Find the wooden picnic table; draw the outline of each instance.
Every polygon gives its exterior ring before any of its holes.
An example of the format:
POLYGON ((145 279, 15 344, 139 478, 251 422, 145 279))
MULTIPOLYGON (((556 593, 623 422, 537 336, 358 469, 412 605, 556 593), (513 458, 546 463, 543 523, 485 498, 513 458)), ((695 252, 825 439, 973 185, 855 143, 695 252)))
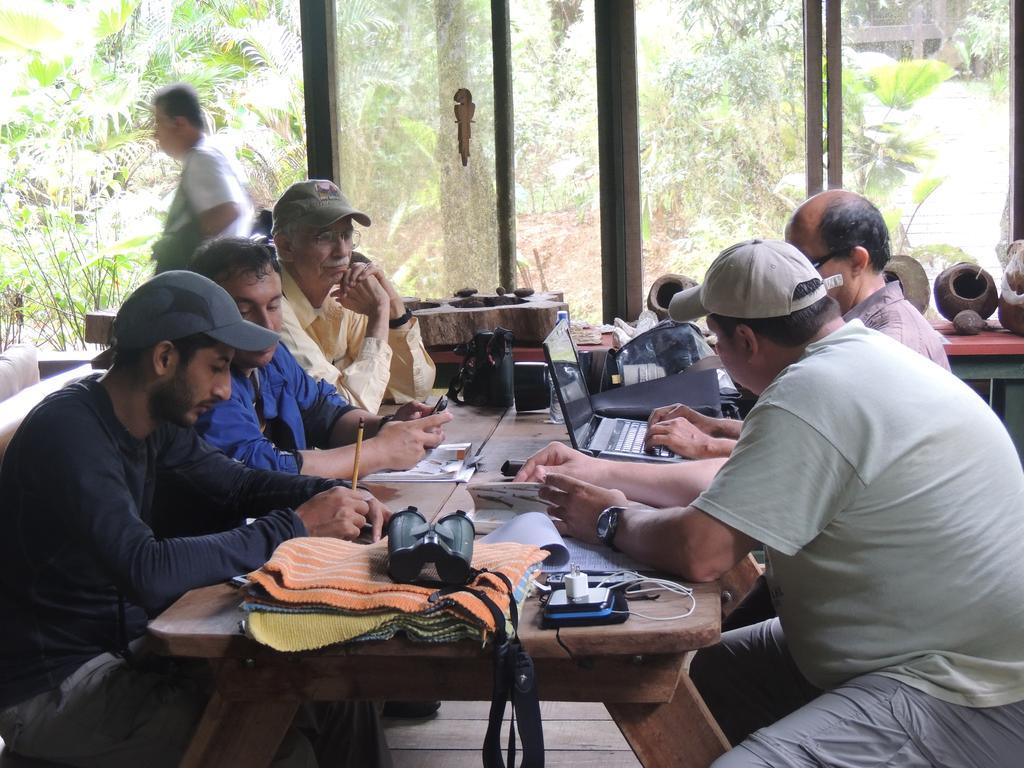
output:
MULTIPOLYGON (((216 689, 184 759, 182 766, 268 765, 301 702, 309 700, 490 700, 492 652, 476 643, 418 644, 402 639, 341 645, 314 652, 284 654, 262 646, 239 633, 239 593, 227 585, 217 585, 189 592, 150 624, 150 639, 160 653, 208 660, 216 674, 216 689)), ((520 624, 520 638, 536 664, 539 696, 545 700, 603 702, 642 764, 649 766, 706 766, 729 746, 689 679, 685 666, 688 652, 717 642, 720 631, 720 587, 716 584, 695 585, 696 608, 690 617, 667 623, 633 616, 621 625, 562 629, 559 634, 540 628, 537 599, 527 600, 520 624)), ((540 415, 455 406, 456 419, 448 426, 448 441, 473 440, 482 458, 481 479, 493 479, 506 458, 524 458, 552 439, 565 438, 564 426, 545 423, 540 415)), ((395 510, 412 502, 428 517, 468 502, 468 495, 453 483, 383 484, 369 486, 395 510)), ((667 595, 657 604, 660 615, 684 613, 690 602, 681 596, 667 595)))

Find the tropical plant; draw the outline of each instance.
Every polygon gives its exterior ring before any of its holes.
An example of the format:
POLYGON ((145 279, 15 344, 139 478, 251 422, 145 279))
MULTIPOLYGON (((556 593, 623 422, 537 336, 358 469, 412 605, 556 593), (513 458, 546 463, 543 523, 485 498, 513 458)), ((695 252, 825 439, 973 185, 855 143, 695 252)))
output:
POLYGON ((954 75, 952 68, 938 60, 908 60, 896 62, 880 54, 860 55, 848 51, 843 79, 844 127, 843 135, 845 176, 850 179, 850 186, 883 206, 893 191, 904 185, 908 173, 923 171, 927 161, 935 158, 930 136, 915 132, 908 114, 915 103, 933 93, 938 86, 954 75))
POLYGON ((911 193, 911 200, 915 207, 906 223, 903 222, 903 212, 901 208, 887 209, 884 213, 890 233, 895 233, 892 242, 892 253, 901 254, 906 252, 909 246, 909 233, 913 226, 913 222, 924 203, 945 181, 945 177, 935 177, 925 176, 915 185, 911 193))
POLYGON ((6 179, 0 211, 0 283, 23 303, 15 309, 30 339, 61 348, 82 343, 82 312, 116 303, 148 268, 150 242, 161 229, 161 213, 178 178, 176 165, 158 152, 151 136, 149 101, 157 86, 185 79, 197 87, 217 143, 240 158, 248 173, 257 205, 269 206, 287 184, 305 175, 298 1, 102 0, 74 4, 0 0, 0 165, 6 179))
POLYGON ((1008 84, 1006 74, 1009 68, 1010 44, 1009 38, 1010 24, 1009 12, 1010 3, 1005 0, 976 0, 970 3, 969 11, 954 36, 953 43, 962 60, 964 73, 972 77, 988 79, 994 94, 1004 94, 1008 84))
POLYGON ((779 236, 793 202, 779 181, 797 174, 800 189, 804 185, 803 93, 792 84, 802 80, 800 4, 758 0, 741 0, 729 3, 693 2, 648 2, 638 9, 643 230, 647 260, 644 271, 651 280, 662 268, 699 276, 715 253, 743 236, 779 236))

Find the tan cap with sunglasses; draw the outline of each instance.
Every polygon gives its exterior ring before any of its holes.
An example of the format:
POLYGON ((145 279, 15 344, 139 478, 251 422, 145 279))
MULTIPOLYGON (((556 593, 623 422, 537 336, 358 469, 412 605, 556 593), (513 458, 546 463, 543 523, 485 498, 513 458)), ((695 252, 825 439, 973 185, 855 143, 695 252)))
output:
POLYGON ((273 211, 273 234, 277 233, 284 227, 296 222, 300 222, 314 229, 322 229, 345 217, 351 217, 364 226, 371 226, 371 220, 365 213, 354 208, 346 197, 332 181, 315 179, 292 184, 275 204, 273 211))
POLYGON ((755 319, 787 316, 816 302, 826 296, 826 289, 819 275, 800 251, 788 243, 772 240, 750 240, 733 245, 723 250, 708 269, 703 284, 675 294, 670 303, 669 314, 676 321, 687 321, 709 314, 735 318, 755 319), (816 279, 819 285, 810 293, 798 299, 793 298, 797 285, 816 279))

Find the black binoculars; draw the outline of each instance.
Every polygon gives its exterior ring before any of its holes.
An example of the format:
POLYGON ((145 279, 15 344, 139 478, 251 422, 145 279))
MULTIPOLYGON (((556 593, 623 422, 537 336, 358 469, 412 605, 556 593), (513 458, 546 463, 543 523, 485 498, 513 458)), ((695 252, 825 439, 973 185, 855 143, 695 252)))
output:
POLYGON ((472 521, 460 510, 454 514, 447 515, 433 524, 428 523, 415 507, 411 506, 393 515, 388 526, 388 573, 395 582, 410 583, 418 578, 424 566, 430 563, 434 564, 440 581, 447 585, 462 585, 468 582, 472 574, 471 564, 475 531, 472 521))

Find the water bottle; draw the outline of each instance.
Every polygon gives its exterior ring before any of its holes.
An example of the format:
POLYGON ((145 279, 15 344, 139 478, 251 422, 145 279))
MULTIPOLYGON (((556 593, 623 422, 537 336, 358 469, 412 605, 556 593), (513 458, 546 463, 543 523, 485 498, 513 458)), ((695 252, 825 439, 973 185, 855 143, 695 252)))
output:
MULTIPOLYGON (((564 418, 555 387, 553 374, 551 370, 548 371, 549 378, 550 392, 549 419, 552 423, 559 424, 564 423, 564 418)), ((569 317, 568 311, 564 310, 559 310, 556 314, 556 324, 563 321, 568 323, 569 317)))

